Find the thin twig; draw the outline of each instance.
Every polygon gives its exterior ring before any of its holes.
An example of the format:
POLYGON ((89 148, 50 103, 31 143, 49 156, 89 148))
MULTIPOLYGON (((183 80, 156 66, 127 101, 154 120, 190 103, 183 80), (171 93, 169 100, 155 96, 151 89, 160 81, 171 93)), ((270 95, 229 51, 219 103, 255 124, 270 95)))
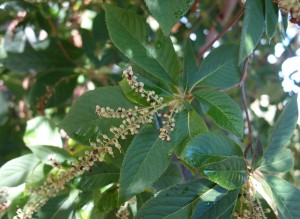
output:
POLYGON ((245 111, 247 124, 248 130, 248 136, 249 138, 247 146, 244 151, 244 156, 246 159, 249 148, 250 149, 252 154, 252 158, 253 160, 254 152, 253 154, 252 139, 252 132, 251 123, 249 115, 247 101, 246 102, 245 85, 245 81, 247 77, 247 69, 248 61, 249 57, 247 56, 244 62, 242 75, 239 84, 242 92, 243 106, 245 111))
POLYGON ((211 42, 212 43, 210 43, 203 49, 201 51, 198 55, 197 57, 197 61, 199 62, 201 58, 207 50, 209 50, 214 43, 219 39, 227 32, 230 27, 232 27, 235 22, 242 16, 244 12, 244 8, 241 8, 239 11, 234 17, 226 26, 211 42))

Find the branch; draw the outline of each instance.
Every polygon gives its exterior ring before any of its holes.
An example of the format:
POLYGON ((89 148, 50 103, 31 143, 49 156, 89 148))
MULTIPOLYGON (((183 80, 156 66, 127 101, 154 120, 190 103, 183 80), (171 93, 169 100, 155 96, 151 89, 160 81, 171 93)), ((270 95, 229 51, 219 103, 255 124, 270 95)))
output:
POLYGON ((247 124, 249 134, 248 132, 248 134, 249 140, 247 146, 244 151, 244 157, 245 159, 250 148, 252 154, 252 158, 253 160, 254 152, 253 154, 252 139, 252 132, 251 123, 248 111, 248 107, 246 99, 245 88, 245 81, 247 77, 247 68, 249 57, 247 56, 244 62, 242 75, 240 81, 239 85, 241 89, 242 93, 243 102, 243 106, 245 111, 247 124))
POLYGON ((239 11, 234 17, 231 21, 232 22, 229 22, 223 30, 223 31, 218 34, 205 48, 201 50, 202 51, 198 54, 197 58, 198 63, 199 61, 206 51, 210 49, 212 45, 226 33, 230 27, 232 27, 235 22, 242 16, 244 12, 244 8, 241 8, 239 11))

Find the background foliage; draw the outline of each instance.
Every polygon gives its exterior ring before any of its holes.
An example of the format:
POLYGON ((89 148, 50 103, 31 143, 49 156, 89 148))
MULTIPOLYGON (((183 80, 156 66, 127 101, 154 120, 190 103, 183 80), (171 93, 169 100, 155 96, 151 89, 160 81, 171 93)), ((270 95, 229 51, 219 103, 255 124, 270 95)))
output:
POLYGON ((295 69, 285 61, 299 57, 299 27, 288 21, 290 14, 270 0, 235 1, 151 0, 73 1, 0 1, 0 218, 14 218, 16 206, 22 207, 31 199, 30 188, 39 188, 50 175, 59 178, 61 171, 70 168, 75 161, 87 151, 92 151, 90 145, 101 133, 112 139, 111 126, 117 126, 123 120, 102 118, 95 114, 96 105, 118 109, 150 106, 147 101, 131 89, 121 72, 130 65, 146 89, 155 91, 167 103, 180 100, 180 112, 175 115, 175 129, 170 134, 170 143, 160 140, 158 128, 162 126, 162 119, 156 112, 154 122, 141 128, 138 134, 119 141, 122 146, 122 153, 113 147, 114 156, 105 155, 105 162, 96 162, 92 169, 73 179, 32 216, 36 218, 214 218, 236 218, 240 208, 250 211, 253 218, 255 206, 244 204, 242 198, 258 202, 262 211, 268 212, 267 218, 299 218, 300 154, 297 97, 294 93, 298 91, 299 79, 299 67, 295 69), (53 159, 61 165, 61 169, 53 166, 53 159), (250 118, 245 115, 249 109, 250 118), (290 72, 285 71, 288 64, 290 72))

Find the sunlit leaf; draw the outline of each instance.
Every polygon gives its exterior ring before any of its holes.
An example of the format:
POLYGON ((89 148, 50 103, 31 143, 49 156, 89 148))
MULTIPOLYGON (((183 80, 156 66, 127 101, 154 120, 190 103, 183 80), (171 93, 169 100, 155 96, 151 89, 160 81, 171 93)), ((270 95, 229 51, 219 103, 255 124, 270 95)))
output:
POLYGON ((4 164, 0 169, 0 186, 14 187, 26 182, 26 181, 31 174, 34 169, 38 164, 40 162, 38 158, 37 158, 32 154, 28 154, 11 160, 4 164))
POLYGON ((200 169, 200 173, 202 174, 210 180, 215 182, 219 184, 221 186, 225 188, 230 190, 238 188, 242 186, 246 183, 247 177, 247 169, 246 162, 244 158, 235 156, 230 157, 218 162, 212 163, 205 165, 200 169))
POLYGON ((203 89, 193 93, 195 97, 199 100, 203 112, 210 116, 214 121, 217 124, 226 130, 231 132, 241 138, 243 137, 244 127, 244 122, 240 108, 238 104, 226 94, 223 92, 215 90, 211 90, 203 89))
POLYGON ((255 1, 246 1, 245 6, 245 15, 243 21, 241 40, 240 44, 239 57, 239 62, 237 63, 241 64, 249 54, 251 54, 259 42, 264 31, 265 24, 264 13, 264 4, 263 6, 264 1, 260 1, 253 0, 255 1))
POLYGON ((209 163, 218 162, 225 159, 235 155, 242 157, 243 154, 241 148, 232 140, 225 136, 213 133, 208 133, 206 134, 201 134, 193 138, 188 142, 180 156, 184 161, 184 162, 188 163, 191 167, 196 168, 200 167, 209 163))
POLYGON ((168 35, 175 23, 179 21, 181 17, 183 17, 194 2, 194 0, 145 0, 147 6, 152 15, 154 16, 161 26, 163 31, 165 35, 168 35))
POLYGON ((154 47, 146 43, 148 39, 147 26, 143 18, 130 11, 105 5, 107 26, 111 39, 117 48, 125 54, 128 58, 154 76, 160 79, 170 83, 177 80, 180 67, 170 38, 164 36, 160 33, 158 33, 154 47))

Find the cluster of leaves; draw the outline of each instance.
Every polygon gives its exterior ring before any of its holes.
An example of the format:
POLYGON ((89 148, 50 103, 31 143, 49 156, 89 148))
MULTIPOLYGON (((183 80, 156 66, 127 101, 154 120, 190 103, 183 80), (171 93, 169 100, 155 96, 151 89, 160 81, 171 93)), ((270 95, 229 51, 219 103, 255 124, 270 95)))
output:
MULTIPOLYGON (((148 107, 149 103, 130 87, 125 79, 121 78, 120 70, 132 65, 135 74, 147 90, 155 92, 166 104, 175 102, 179 111, 174 118, 176 126, 170 134, 170 143, 159 139, 159 130, 162 125, 161 108, 156 112, 155 123, 143 126, 138 134, 119 141, 122 146, 122 153, 114 149, 114 157, 107 155, 104 162, 95 162, 90 171, 71 180, 57 196, 48 200, 46 204, 34 214, 34 218, 113 218, 117 217, 144 218, 223 218, 246 217, 245 212, 250 212, 250 216, 260 218, 253 203, 259 203, 261 217, 270 209, 266 217, 299 218, 300 211, 297 207, 300 191, 292 184, 277 176, 294 168, 294 157, 287 145, 297 125, 298 112, 296 95, 291 97, 268 134, 263 134, 261 143, 258 137, 256 145, 252 144, 253 135, 247 115, 248 131, 245 137, 245 120, 242 113, 248 108, 241 109, 239 103, 245 101, 243 94, 249 56, 259 44, 265 33, 268 41, 284 33, 286 24, 284 16, 278 32, 278 7, 271 0, 259 1, 248 1, 242 6, 237 5, 238 15, 244 13, 242 29, 238 28, 223 39, 222 45, 210 51, 198 67, 195 51, 200 49, 202 31, 212 25, 208 22, 200 25, 197 42, 190 42, 183 36, 190 33, 188 27, 181 27, 169 36, 174 25, 185 15, 196 26, 195 18, 199 10, 208 11, 209 1, 175 0, 146 0, 142 1, 118 1, 101 4, 97 1, 86 3, 72 0, 68 3, 22 2, 11 1, 0 5, 1 15, 6 32, 0 40, 0 75, 4 85, 0 98, 5 106, 0 112, 0 144, 5 146, 1 150, 21 151, 27 155, 4 153, 10 156, 20 156, 5 163, 0 170, 0 202, 0 216, 12 218, 16 215, 15 209, 33 200, 39 200, 39 196, 30 194, 31 189, 38 189, 51 176, 54 181, 64 172, 71 168, 71 163, 91 149, 90 144, 101 135, 111 136, 110 128, 121 123, 120 119, 99 118, 95 111, 97 105, 117 110, 119 108, 148 107), (150 14, 157 20, 161 28, 156 32, 149 28, 146 19, 150 14), (84 19, 84 14, 93 15, 91 28, 82 28, 78 16, 84 19), (56 128, 51 125, 54 121, 71 139, 62 140, 56 128), (6 101, 19 102, 19 106, 7 106, 6 101), (81 37, 82 45, 75 47, 76 37, 81 37), (47 40, 38 40, 39 35, 46 32, 47 40), (34 137, 44 138, 42 143, 34 143, 34 137), (87 91, 72 104, 81 90, 87 91), (5 93, 14 92, 14 97, 3 97, 5 93), (175 51, 176 42, 185 49, 175 51), (241 40, 238 45, 234 42, 237 34, 241 40), (16 114, 14 120, 9 117, 9 113, 16 114)), ((253 56, 249 66, 254 69, 257 57, 253 56)), ((261 128, 254 124, 258 133, 261 128)), ((217 1, 216 11, 221 3, 217 1)), ((249 83, 249 87, 258 85, 249 83)))

